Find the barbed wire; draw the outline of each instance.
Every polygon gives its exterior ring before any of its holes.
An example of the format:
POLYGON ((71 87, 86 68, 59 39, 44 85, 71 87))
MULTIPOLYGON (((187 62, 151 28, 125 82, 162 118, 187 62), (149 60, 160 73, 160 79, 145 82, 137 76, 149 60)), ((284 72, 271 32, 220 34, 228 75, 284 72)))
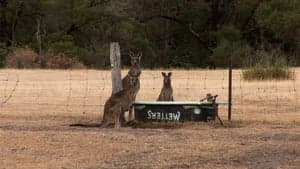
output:
MULTIPOLYGON (((2 92, 0 107, 1 112, 28 111, 49 112, 66 112, 70 113, 75 112, 85 113, 94 112, 101 112, 105 102, 111 94, 111 80, 109 71, 83 70, 84 71, 67 70, 55 75, 51 74, 51 78, 47 78, 47 74, 43 74, 34 76, 25 72, 19 71, 6 71, 5 69, 0 71, 0 89, 2 92)), ((294 68, 292 72, 296 75, 292 80, 284 81, 275 80, 263 82, 259 81, 247 82, 242 79, 242 71, 238 70, 233 70, 233 106, 238 113, 244 113, 260 109, 263 112, 272 112, 279 113, 285 111, 300 111, 298 104, 299 97, 298 88, 300 82, 297 76, 300 76, 300 69, 294 68)), ((208 93, 212 92, 219 95, 218 102, 227 103, 228 91, 228 70, 184 70, 178 71, 174 70, 172 76, 172 84, 176 101, 184 100, 185 101, 198 101, 208 93)), ((157 98, 161 89, 163 81, 160 71, 147 71, 141 75, 141 87, 136 100, 144 100, 155 101, 157 98)), ((39 73, 38 70, 32 74, 39 73)))

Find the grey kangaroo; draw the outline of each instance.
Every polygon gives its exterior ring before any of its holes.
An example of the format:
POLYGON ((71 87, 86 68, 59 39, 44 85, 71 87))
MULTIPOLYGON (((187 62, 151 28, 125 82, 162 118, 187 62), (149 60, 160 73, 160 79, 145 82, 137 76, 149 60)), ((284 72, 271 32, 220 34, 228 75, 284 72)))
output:
MULTIPOLYGON (((134 102, 136 98, 136 96, 140 88, 140 77, 139 79, 141 72, 140 63, 142 55, 142 53, 139 53, 135 54, 131 52, 130 51, 129 55, 131 59, 131 67, 128 73, 122 80, 123 91, 124 90, 134 90, 132 94, 133 100, 134 102), (136 87, 135 85, 133 89, 131 85, 130 84, 130 76, 134 76, 138 77, 136 87)), ((129 120, 132 120, 133 118, 133 113, 131 108, 129 111, 129 120)), ((122 115, 121 120, 124 121, 125 119, 124 115, 122 115)))
POLYGON ((157 100, 158 101, 174 101, 173 95, 173 91, 171 82, 171 78, 172 72, 169 72, 168 75, 164 72, 162 72, 162 74, 164 78, 163 83, 163 87, 157 100))
POLYGON ((128 76, 130 84, 131 89, 127 90, 122 90, 112 95, 111 96, 106 102, 104 106, 104 113, 102 122, 100 126, 101 127, 109 127, 113 125, 114 125, 115 128, 118 128, 125 124, 122 118, 123 117, 125 112, 130 110, 132 108, 132 104, 134 101, 133 96, 135 92, 135 88, 137 84, 138 78, 137 76, 132 76, 129 72, 129 76, 128 76))

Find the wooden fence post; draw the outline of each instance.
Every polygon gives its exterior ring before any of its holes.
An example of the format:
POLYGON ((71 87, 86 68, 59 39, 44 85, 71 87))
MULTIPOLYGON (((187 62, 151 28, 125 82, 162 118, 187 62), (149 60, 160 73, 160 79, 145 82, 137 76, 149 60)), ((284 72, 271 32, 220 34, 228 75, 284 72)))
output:
POLYGON ((122 85, 121 68, 121 60, 120 47, 118 43, 119 42, 112 42, 110 45, 110 60, 111 66, 112 72, 111 70, 112 86, 112 94, 114 94, 122 90, 122 85))

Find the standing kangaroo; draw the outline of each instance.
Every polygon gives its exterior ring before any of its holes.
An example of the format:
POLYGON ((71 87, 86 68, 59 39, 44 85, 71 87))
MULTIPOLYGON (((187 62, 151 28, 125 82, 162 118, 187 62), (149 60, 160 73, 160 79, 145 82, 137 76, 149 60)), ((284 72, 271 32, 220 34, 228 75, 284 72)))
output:
POLYGON ((163 83, 163 87, 157 100, 158 101, 174 101, 173 95, 173 91, 171 81, 171 77, 172 73, 170 71, 167 76, 165 72, 162 72, 162 74, 164 78, 163 83))
MULTIPOLYGON (((136 98, 136 96, 140 88, 140 80, 139 78, 141 73, 140 62, 142 55, 142 53, 133 54, 131 51, 129 55, 131 59, 131 67, 128 73, 122 80, 123 91, 124 90, 134 90, 132 94, 133 100, 134 102, 136 98), (130 76, 134 76, 138 78, 136 86, 135 85, 133 89, 130 83, 130 76)), ((131 108, 129 111, 129 120, 132 120, 133 118, 133 113, 131 108)), ((122 122, 123 121, 125 120, 124 113, 121 118, 122 122)))
POLYGON ((135 92, 135 88, 137 84, 138 78, 137 76, 133 76, 129 74, 129 78, 131 90, 122 90, 112 95, 111 96, 106 102, 104 106, 104 113, 102 122, 100 126, 101 127, 108 127, 114 124, 114 128, 118 128, 123 125, 124 125, 124 120, 123 122, 122 117, 124 117, 124 113, 132 108, 132 104, 134 101, 133 96, 135 92))
POLYGON ((130 119, 132 119, 132 105, 140 88, 140 84, 139 77, 141 73, 140 65, 141 53, 137 54, 130 53, 131 61, 131 67, 126 76, 122 79, 122 83, 123 89, 120 91, 116 93, 111 95, 111 96, 106 102, 104 106, 104 112, 103 119, 101 125, 101 127, 108 127, 114 124, 116 129, 117 128, 118 128, 126 122, 124 117, 126 111, 129 111, 129 116, 131 116, 130 119))

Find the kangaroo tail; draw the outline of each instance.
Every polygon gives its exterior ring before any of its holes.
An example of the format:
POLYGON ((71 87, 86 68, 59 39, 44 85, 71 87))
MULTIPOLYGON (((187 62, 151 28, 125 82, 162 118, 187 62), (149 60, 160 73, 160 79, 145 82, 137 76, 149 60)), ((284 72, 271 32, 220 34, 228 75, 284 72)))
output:
POLYGON ((76 124, 72 124, 68 126, 75 127, 87 127, 85 128, 94 127, 98 127, 101 125, 99 124, 82 124, 78 123, 76 124))
POLYGON ((98 126, 101 128, 108 128, 112 126, 112 124, 106 121, 104 121, 98 126))
POLYGON ((85 124, 81 124, 77 123, 78 124, 74 124, 68 125, 72 127, 78 127, 76 126, 81 127, 86 127, 86 125, 85 124))

